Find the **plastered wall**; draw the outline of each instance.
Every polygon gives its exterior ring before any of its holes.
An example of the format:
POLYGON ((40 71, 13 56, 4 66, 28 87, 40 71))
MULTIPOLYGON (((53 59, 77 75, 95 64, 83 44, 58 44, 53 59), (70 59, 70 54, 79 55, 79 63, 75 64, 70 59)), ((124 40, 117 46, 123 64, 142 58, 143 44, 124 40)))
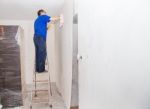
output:
POLYGON ((72 76, 72 54, 73 50, 72 46, 73 42, 72 43, 73 33, 73 0, 65 0, 64 7, 63 7, 61 12, 59 13, 63 13, 64 17, 64 23, 65 21, 63 28, 61 29, 58 28, 58 25, 56 25, 56 50, 57 58, 57 62, 56 66, 58 71, 57 72, 57 77, 58 77, 56 81, 58 87, 61 93, 67 107, 67 109, 71 108, 70 107, 71 101, 71 94, 72 76))
POLYGON ((150 78, 149 80, 150 74, 150 16, 150 1, 146 0, 124 0, 126 1, 118 0, 79 0, 79 44, 80 42, 79 52, 83 57, 82 61, 80 61, 79 82, 79 103, 80 109, 150 109, 150 78))

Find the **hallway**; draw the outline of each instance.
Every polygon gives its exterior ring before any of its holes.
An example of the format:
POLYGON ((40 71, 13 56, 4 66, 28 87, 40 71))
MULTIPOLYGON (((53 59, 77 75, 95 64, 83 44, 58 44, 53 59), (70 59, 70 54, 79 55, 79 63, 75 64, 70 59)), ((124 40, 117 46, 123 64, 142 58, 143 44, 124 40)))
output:
MULTIPOLYGON (((21 57, 16 53, 20 53, 19 47, 16 42, 18 41, 16 40, 14 40, 16 36, 18 30, 18 26, 5 26, 1 25, 0 27, 3 28, 3 32, 5 33, 0 32, 1 35, 0 36, 0 59, 0 99, 1 103, 5 109, 28 109, 30 108, 31 96, 31 90, 33 88, 34 90, 34 85, 31 89, 31 84, 30 86, 24 86, 28 88, 27 89, 25 93, 26 96, 23 100, 22 97, 22 90, 21 85, 23 85, 21 82, 20 66, 19 68, 20 62, 17 60, 21 60, 20 59, 16 57, 21 57), (8 108, 11 107, 13 108, 8 108), (24 106, 21 106, 22 105, 24 106)), ((51 83, 52 85, 52 95, 50 98, 50 103, 52 103, 53 107, 52 109, 66 109, 66 107, 63 100, 61 95, 56 87, 56 83, 51 83)), ((46 104, 34 104, 33 107, 33 109, 49 109, 49 106, 46 104)), ((38 96, 45 97, 43 96, 47 97, 48 95, 48 93, 39 93, 38 96)), ((39 88, 45 88, 45 84, 41 84, 40 83, 39 88)), ((41 78, 43 80, 47 77, 43 76, 39 76, 39 78, 41 78)))
MULTIPOLYGON (((47 47, 48 57, 50 61, 49 64, 50 68, 49 72, 51 73, 51 81, 53 85, 53 91, 54 95, 51 99, 54 105, 53 109, 69 109, 71 105, 70 103, 71 99, 71 80, 72 82, 71 74, 72 70, 71 66, 72 60, 72 53, 70 53, 72 46, 71 40, 67 41, 72 33, 73 17, 73 1, 71 0, 59 0, 51 1, 53 0, 37 1, 38 2, 27 0, 28 1, 12 0, 14 1, 6 0, 1 0, 0 3, 0 14, 1 12, 0 21, 0 25, 9 26, 13 26, 17 25, 18 26, 17 33, 13 38, 14 41, 15 39, 15 44, 19 46, 20 53, 20 57, 15 57, 15 59, 20 59, 20 66, 15 67, 16 63, 14 63, 13 67, 16 71, 16 69, 22 69, 19 71, 20 75, 16 72, 14 74, 16 78, 19 76, 21 77, 17 79, 12 78, 11 74, 7 75, 7 81, 9 81, 12 88, 13 87, 14 89, 14 84, 21 85, 16 88, 20 88, 18 94, 16 89, 14 95, 11 95, 12 99, 11 100, 6 103, 6 99, 2 97, 0 97, 0 106, 1 104, 6 108, 11 108, 19 106, 19 107, 20 108, 27 109, 29 108, 30 96, 30 87, 33 82, 33 81, 35 50, 33 42, 33 38, 34 30, 33 32, 34 25, 34 21, 37 17, 37 11, 42 8, 46 10, 48 15, 53 16, 57 16, 61 14, 63 14, 66 20, 66 24, 62 27, 64 28, 59 28, 59 22, 56 24, 52 23, 51 26, 50 30, 48 30, 47 47), (66 39, 67 43, 65 45, 63 42, 61 38, 66 39), (64 52, 61 51, 62 47, 68 51, 64 53, 64 52), (15 97, 16 96, 20 97, 18 102, 15 97), (66 73, 69 77, 65 77, 66 73), (67 57, 67 60, 63 60, 67 57), (25 105, 22 107, 20 107, 21 105, 25 105), (11 105, 7 104, 9 102, 11 105), (64 65, 65 66, 60 66, 60 65, 64 65)), ((33 108, 40 109, 47 108, 45 104, 39 105, 35 104, 37 105, 33 105, 33 108)), ((3 78, 0 78, 0 86, 4 86, 3 78)), ((1 28, 0 27, 0 32, 4 37, 3 31, 7 32, 1 28)), ((4 71, 0 71, 0 75, 2 75, 6 73, 4 71)), ((9 90, 7 94, 11 94, 13 90, 9 90)), ((9 60, 13 60, 13 58, 9 58, 4 60, 9 60)), ((1 96, 5 93, 0 92, 1 96)), ((4 48, 3 47, 0 42, 0 47, 4 48)), ((0 58, 2 58, 0 62, 5 58, 1 57, 0 58)), ((9 65, 9 63, 6 64, 5 67, 9 65)), ((40 86, 44 86, 42 83, 40 86)), ((6 86, 9 87, 8 83, 6 86)), ((6 90, 3 91, 6 93, 6 90)), ((8 46, 12 46, 11 44, 8 46)), ((45 95, 47 95, 46 92, 45 95)))

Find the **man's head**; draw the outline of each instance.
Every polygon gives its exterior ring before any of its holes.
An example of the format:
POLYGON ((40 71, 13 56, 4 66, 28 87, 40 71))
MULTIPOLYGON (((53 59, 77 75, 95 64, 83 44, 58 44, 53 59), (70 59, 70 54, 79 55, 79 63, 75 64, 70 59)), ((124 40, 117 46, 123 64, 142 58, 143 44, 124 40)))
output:
POLYGON ((42 9, 40 9, 37 13, 38 16, 45 15, 46 15, 46 11, 42 9))

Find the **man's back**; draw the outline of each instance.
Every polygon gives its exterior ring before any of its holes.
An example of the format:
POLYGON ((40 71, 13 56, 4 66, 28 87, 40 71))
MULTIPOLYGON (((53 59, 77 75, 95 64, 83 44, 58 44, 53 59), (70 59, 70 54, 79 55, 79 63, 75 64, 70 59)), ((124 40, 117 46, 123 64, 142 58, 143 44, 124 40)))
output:
POLYGON ((47 23, 51 21, 50 20, 51 17, 46 15, 42 15, 40 16, 35 20, 34 25, 34 35, 35 37, 38 36, 45 38, 43 39, 46 40, 47 30, 47 23))

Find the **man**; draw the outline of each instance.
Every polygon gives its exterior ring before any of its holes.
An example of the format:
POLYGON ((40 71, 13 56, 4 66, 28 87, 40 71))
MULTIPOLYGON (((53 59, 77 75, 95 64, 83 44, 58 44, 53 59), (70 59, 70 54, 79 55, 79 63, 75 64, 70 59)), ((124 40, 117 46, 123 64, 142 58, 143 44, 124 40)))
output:
POLYGON ((38 16, 34 23, 34 40, 36 59, 36 67, 35 65, 36 69, 35 67, 36 72, 40 73, 42 72, 46 72, 45 67, 45 62, 47 54, 46 47, 46 40, 48 25, 48 23, 53 22, 60 20, 60 17, 51 17, 45 14, 47 13, 42 9, 37 12, 38 16))

